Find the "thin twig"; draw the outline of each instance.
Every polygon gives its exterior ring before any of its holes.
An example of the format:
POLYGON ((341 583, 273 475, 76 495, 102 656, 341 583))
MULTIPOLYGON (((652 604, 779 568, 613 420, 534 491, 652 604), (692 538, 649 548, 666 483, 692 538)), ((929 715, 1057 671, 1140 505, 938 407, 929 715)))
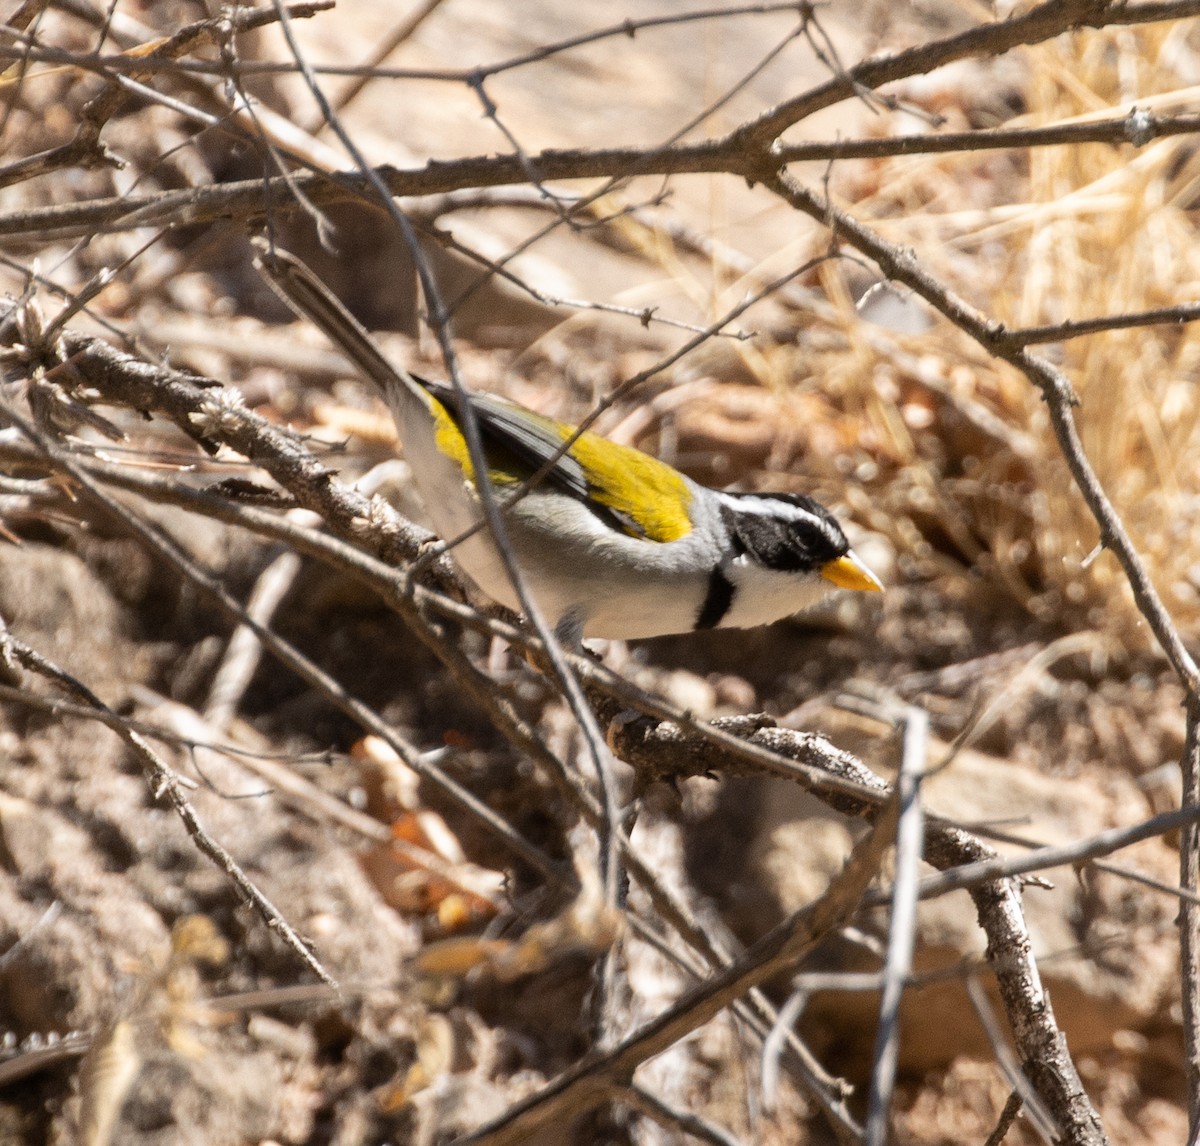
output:
POLYGON ((916 930, 917 888, 924 830, 920 791, 921 774, 927 763, 929 716, 920 708, 910 707, 905 715, 903 753, 895 787, 900 809, 896 840, 896 867, 892 893, 890 926, 878 1025, 868 1093, 868 1112, 865 1128, 865 1146, 885 1146, 888 1139, 890 1108, 899 1051, 899 1010, 911 966, 916 930))
MULTIPOLYGON (((377 78, 379 68, 392 53, 414 35, 424 21, 442 4, 444 0, 426 0, 406 16, 391 33, 387 35, 372 53, 368 62, 360 67, 359 73, 353 77, 351 82, 341 89, 332 104, 339 113, 344 113, 373 79, 377 78)), ((324 127, 324 118, 308 123, 308 130, 315 132, 324 127)))
POLYGON ((1200 13, 1200 3, 1178 0, 1174 2, 1113 5, 1109 0, 1049 0, 1005 20, 984 22, 964 31, 890 54, 870 58, 844 70, 827 82, 775 107, 733 133, 752 153, 769 147, 785 130, 821 110, 898 80, 929 72, 961 59, 997 57, 1017 47, 1042 43, 1065 32, 1084 27, 1120 26, 1186 18, 1200 13))
POLYGON ((970 1000, 993 1051, 993 1055, 1024 1106, 1036 1131, 1049 1146, 1053 1146, 1062 1141, 1062 1136, 1051 1113, 1047 1110, 1017 1061, 1007 1043, 979 977, 973 974, 966 977, 965 982, 970 1000))
MULTIPOLYGON (((811 994, 809 985, 797 985, 782 1007, 778 1010, 775 1023, 762 1043, 760 1072, 763 1108, 769 1113, 773 1112, 777 1103, 781 1056, 786 1044, 788 1034, 799 1020, 811 994)), ((871 976, 876 990, 880 985, 878 976, 871 976)))
MULTIPOLYGON (((1200 1134, 1200 907, 1193 900, 1181 901, 1179 918, 1185 1065, 1188 1092, 1189 1142, 1196 1142, 1200 1134)), ((1185 806, 1200 803, 1200 697, 1192 692, 1185 702, 1186 723, 1185 742, 1181 764, 1183 777, 1182 798, 1185 806)), ((1180 882, 1183 888, 1193 892, 1200 889, 1200 825, 1194 822, 1181 830, 1180 849, 1180 882)))
POLYGON ((1158 117, 1132 108, 1127 114, 1100 120, 1022 128, 1001 128, 953 132, 783 144, 775 150, 775 155, 786 163, 805 161, 831 162, 858 159, 1063 146, 1092 142, 1142 146, 1154 139, 1200 132, 1200 115, 1183 114, 1158 117))
POLYGON ((37 1040, 36 1044, 19 1049, 10 1056, 0 1060, 0 1087, 7 1086, 47 1069, 55 1067, 68 1060, 81 1057, 87 1052, 92 1042, 92 1035, 82 1031, 71 1031, 60 1037, 49 1037, 37 1040))
POLYGON ((1060 342, 1094 333, 1162 324, 1182 324, 1200 319, 1200 303, 1189 302, 1169 307, 1157 308, 1131 313, 1076 320, 1036 327, 1017 328, 1000 332, 998 338, 1007 339, 1015 346, 1060 342))
MULTIPOLYGON (((239 626, 230 638, 223 660, 214 673, 203 715, 206 722, 216 730, 225 731, 261 660, 262 645, 252 628, 239 626)), ((301 567, 300 557, 290 551, 278 555, 262 573, 256 582, 246 606, 247 615, 260 626, 268 626, 277 608, 292 585, 301 567)))
POLYGON ((1020 1092, 1014 1089, 1010 1094, 1002 1110, 995 1127, 985 1142, 984 1146, 1001 1146, 1009 1130, 1023 1107, 1023 1102, 1020 1092))
POLYGON ((613 1096, 669 1131, 680 1132, 712 1146, 741 1146, 740 1140, 730 1132, 693 1112, 678 1109, 667 1104, 657 1095, 638 1085, 631 1085, 615 1091, 613 1096))

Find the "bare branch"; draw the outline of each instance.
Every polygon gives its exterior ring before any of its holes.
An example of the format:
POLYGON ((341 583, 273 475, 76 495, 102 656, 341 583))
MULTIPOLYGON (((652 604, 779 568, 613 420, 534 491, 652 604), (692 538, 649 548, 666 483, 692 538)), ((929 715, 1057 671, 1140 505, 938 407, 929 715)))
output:
POLYGON ((1023 1101, 1019 1090, 1014 1089, 1007 1100, 994 1129, 983 1146, 1000 1146, 1023 1107, 1023 1101))
POLYGON ((775 148, 773 154, 785 163, 805 161, 819 162, 900 156, 941 154, 1072 145, 1091 142, 1142 146, 1154 139, 1200 132, 1200 116, 1189 114, 1158 116, 1135 108, 1121 117, 1081 122, 1023 128, 1000 128, 958 132, 931 132, 925 134, 783 144, 775 148))
MULTIPOLYGON (((1024 1066, 1036 1090, 1072 1143, 1098 1144, 1107 1141, 1069 1055, 1034 958, 1022 912, 1019 891, 1012 880, 999 880, 970 888, 981 926, 988 937, 988 956, 999 983, 1002 1002, 1024 1066)), ((743 765, 715 739, 706 742, 692 739, 676 727, 634 721, 608 733, 620 758, 652 772, 674 762, 706 759, 709 768, 739 770, 743 765)), ((882 781, 846 752, 835 749, 820 737, 759 725, 744 732, 747 739, 774 754, 820 768, 884 795, 887 790, 882 781)), ((995 860, 993 852, 966 832, 930 822, 925 834, 925 859, 942 872, 969 863, 995 860)), ((856 795, 826 789, 820 797, 831 807, 847 815, 873 817, 879 805, 856 795)))
MULTIPOLYGON (((214 675, 204 713, 205 718, 214 728, 224 730, 229 724, 261 659, 261 645, 253 631, 240 625, 230 639, 223 661, 214 675)), ((260 575, 246 607, 247 615, 260 626, 268 626, 275 611, 292 585, 300 569, 301 563, 298 554, 286 552, 279 555, 260 575)))
MULTIPOLYGON (((1193 900, 1186 899, 1181 902, 1179 920, 1185 1062, 1188 1090, 1189 1139, 1195 1141, 1200 1130, 1200 906, 1193 900)), ((1182 800, 1185 806, 1195 807, 1200 801, 1200 698, 1193 692, 1185 702, 1186 724, 1185 743, 1181 765, 1183 777, 1182 800)), ((1184 889, 1193 892, 1200 888, 1200 826, 1193 823, 1182 830, 1180 842, 1180 883, 1184 889)))
POLYGON ((721 1127, 690 1112, 673 1108, 656 1095, 641 1087, 634 1085, 615 1092, 615 1096, 640 1113, 668 1129, 681 1131, 711 1146, 740 1146, 738 1139, 721 1127))
POLYGON ((820 110, 856 96, 863 89, 874 91, 889 82, 932 71, 960 59, 996 57, 1020 46, 1037 44, 1077 28, 1149 23, 1158 20, 1180 19, 1200 13, 1200 4, 1189 0, 1178 2, 1113 5, 1107 0, 1051 0, 1004 20, 981 24, 964 32, 916 46, 897 53, 865 60, 820 86, 778 106, 737 130, 743 145, 753 151, 767 147, 788 128, 820 110))
POLYGON ((1127 314, 1107 316, 1090 319, 1078 319, 1051 325, 1008 330, 1000 333, 1002 339, 1006 338, 1015 346, 1027 346, 1039 343, 1057 342, 1104 331, 1134 328, 1159 324, 1182 324, 1200 319, 1200 303, 1182 303, 1177 305, 1127 314))

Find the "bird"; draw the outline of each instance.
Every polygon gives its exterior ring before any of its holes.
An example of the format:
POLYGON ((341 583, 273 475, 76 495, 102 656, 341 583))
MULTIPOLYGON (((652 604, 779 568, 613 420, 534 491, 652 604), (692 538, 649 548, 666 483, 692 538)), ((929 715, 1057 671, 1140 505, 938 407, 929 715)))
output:
POLYGON ((562 644, 577 648, 585 638, 639 639, 712 629, 757 627, 811 608, 837 589, 878 592, 883 584, 853 550, 835 515, 811 497, 791 492, 730 492, 707 487, 651 455, 539 413, 506 398, 428 380, 387 362, 358 321, 293 257, 260 245, 256 263, 286 302, 315 322, 378 386, 390 410, 418 492, 435 531, 449 544, 457 565, 490 599, 519 612, 522 605, 495 539, 486 523, 466 432, 467 408, 476 426, 508 546, 523 583, 562 644))

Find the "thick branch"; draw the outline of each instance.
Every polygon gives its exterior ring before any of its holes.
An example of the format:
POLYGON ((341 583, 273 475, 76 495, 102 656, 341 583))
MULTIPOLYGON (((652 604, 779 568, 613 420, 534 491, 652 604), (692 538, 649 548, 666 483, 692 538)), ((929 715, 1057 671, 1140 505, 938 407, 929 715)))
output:
MULTIPOLYGON (((1026 1073, 1068 1142, 1096 1146, 1107 1141, 1099 1120, 1081 1084, 1041 980, 1021 908, 1019 885, 1013 880, 1000 880, 970 889, 980 924, 988 938, 988 960, 995 974, 1005 1012, 1026 1073)), ((676 725, 636 720, 610 728, 609 740, 619 757, 656 775, 667 774, 672 760, 703 758, 710 770, 721 771, 735 760, 722 747, 680 730, 676 725)), ((819 736, 771 727, 759 727, 746 737, 752 743, 782 757, 821 768, 885 795, 888 786, 853 756, 835 748, 819 736)), ((925 859, 941 871, 994 858, 997 854, 969 833, 931 821, 925 831, 925 859)), ((880 803, 846 793, 832 795, 824 790, 815 793, 832 808, 847 815, 873 820, 880 803)))
POLYGON ((816 112, 884 84, 931 71, 961 59, 999 56, 1017 47, 1045 42, 1063 33, 1084 27, 1140 24, 1169 19, 1180 19, 1200 13, 1200 3, 1196 0, 1174 3, 1136 4, 1114 4, 1107 0, 1050 0, 1016 17, 979 26, 944 39, 928 42, 900 52, 863 61, 824 84, 774 108, 735 132, 744 147, 755 150, 768 146, 788 128, 816 112))

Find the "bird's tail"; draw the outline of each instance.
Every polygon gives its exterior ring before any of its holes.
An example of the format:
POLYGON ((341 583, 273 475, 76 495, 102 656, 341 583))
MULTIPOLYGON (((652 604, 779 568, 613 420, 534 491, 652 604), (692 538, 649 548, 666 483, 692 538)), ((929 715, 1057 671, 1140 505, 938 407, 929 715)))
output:
POLYGON ((428 410, 431 399, 428 393, 410 373, 388 361, 364 327, 303 262, 259 236, 252 240, 257 252, 254 261, 255 267, 275 292, 299 317, 308 319, 376 385, 389 406, 394 409, 400 401, 415 400, 428 410))

